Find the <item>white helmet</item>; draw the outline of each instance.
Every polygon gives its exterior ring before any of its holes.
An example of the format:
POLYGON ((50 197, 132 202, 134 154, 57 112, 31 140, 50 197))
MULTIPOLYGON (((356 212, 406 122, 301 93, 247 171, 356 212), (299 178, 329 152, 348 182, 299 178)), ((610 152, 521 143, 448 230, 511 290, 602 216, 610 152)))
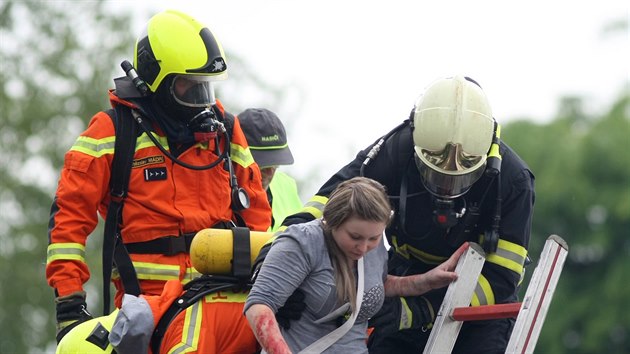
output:
POLYGON ((466 193, 484 172, 488 153, 493 139, 495 124, 487 98, 479 85, 472 79, 462 76, 456 76, 438 80, 430 85, 416 103, 414 113, 414 124, 413 139, 415 147, 415 158, 424 186, 433 194, 441 198, 451 199, 466 193))

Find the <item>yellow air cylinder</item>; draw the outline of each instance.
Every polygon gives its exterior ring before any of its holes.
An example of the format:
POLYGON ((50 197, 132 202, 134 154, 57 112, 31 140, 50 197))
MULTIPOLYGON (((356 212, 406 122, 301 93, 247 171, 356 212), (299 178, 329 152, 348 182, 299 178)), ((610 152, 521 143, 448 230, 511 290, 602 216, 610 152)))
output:
MULTIPOLYGON (((190 249, 190 257, 193 267, 199 272, 203 274, 214 275, 230 275, 232 269, 233 247, 233 234, 232 230, 226 229, 203 229, 196 234, 192 241, 190 249)), ((259 253, 262 246, 273 236, 273 232, 250 231, 250 244, 251 262, 253 263, 259 253)))

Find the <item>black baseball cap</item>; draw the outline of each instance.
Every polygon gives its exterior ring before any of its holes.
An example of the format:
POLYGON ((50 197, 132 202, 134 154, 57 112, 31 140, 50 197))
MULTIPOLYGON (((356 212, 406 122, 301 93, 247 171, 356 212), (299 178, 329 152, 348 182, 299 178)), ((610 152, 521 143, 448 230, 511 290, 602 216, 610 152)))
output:
POLYGON ((237 115, 246 138, 251 152, 257 164, 262 167, 293 164, 294 159, 288 145, 285 128, 276 114, 264 108, 249 108, 237 115))

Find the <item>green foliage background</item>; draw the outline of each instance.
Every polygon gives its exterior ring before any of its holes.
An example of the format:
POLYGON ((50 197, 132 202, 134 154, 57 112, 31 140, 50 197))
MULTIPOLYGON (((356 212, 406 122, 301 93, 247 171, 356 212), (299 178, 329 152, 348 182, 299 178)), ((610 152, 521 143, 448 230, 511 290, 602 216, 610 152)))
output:
MULTIPOLYGON (((0 165, 0 283, 3 289, 0 293, 0 353, 54 352, 54 314, 53 293, 46 283, 44 274, 46 261, 47 227, 51 202, 63 157, 66 151, 86 125, 86 117, 90 117, 107 104, 106 91, 115 72, 112 63, 120 62, 131 47, 133 40, 128 31, 130 20, 129 16, 110 16, 102 2, 74 2, 72 11, 82 16, 70 16, 69 7, 62 2, 10 1, 0 3, 0 96, 1 102, 0 165)), ((99 259, 98 254, 93 254, 90 259, 99 259)))
POLYGON ((630 313, 627 302, 630 297, 630 274, 630 169, 630 98, 626 90, 609 110, 596 116, 588 116, 582 111, 579 98, 566 98, 557 117, 549 124, 539 125, 525 121, 514 122, 504 129, 503 138, 511 144, 532 167, 536 176, 536 188, 537 194, 530 251, 532 258, 539 255, 548 234, 558 234, 569 243, 569 254, 537 346, 537 353, 630 353, 630 313))
MULTIPOLYGON (((94 113, 108 106, 106 91, 121 71, 115 64, 129 58, 133 51, 132 18, 120 11, 115 13, 102 1, 43 1, 21 0, 0 2, 0 152, 0 285, 0 353, 54 352, 54 313, 53 294, 45 280, 45 270, 49 210, 64 154, 94 113)), ((537 198, 530 252, 535 262, 548 234, 558 234, 568 242, 571 249, 536 351, 542 353, 630 353, 630 286, 630 167, 630 101, 627 86, 609 110, 590 115, 583 111, 580 97, 565 98, 556 117, 543 124, 522 120, 503 125, 503 137, 529 164, 535 173, 537 198)), ((282 88, 269 87, 248 70, 247 64, 234 56, 232 60, 231 85, 257 87, 266 101, 276 105, 282 100, 282 88)), ((87 243, 94 275, 88 286, 90 308, 95 314, 99 312, 100 229, 87 243)), ((229 106, 237 112, 251 102, 234 100, 229 106)), ((145 20, 151 14, 138 14, 145 20)))

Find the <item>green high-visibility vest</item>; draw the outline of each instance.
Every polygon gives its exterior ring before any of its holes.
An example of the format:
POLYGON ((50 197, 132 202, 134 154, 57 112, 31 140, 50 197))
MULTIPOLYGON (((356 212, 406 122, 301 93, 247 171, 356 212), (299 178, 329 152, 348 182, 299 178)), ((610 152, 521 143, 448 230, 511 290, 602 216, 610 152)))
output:
POLYGON ((272 197, 272 205, 271 205, 273 220, 273 224, 267 231, 275 232, 281 225, 285 217, 297 213, 302 209, 303 205, 298 193, 296 183, 293 178, 282 172, 277 170, 269 186, 272 197))

